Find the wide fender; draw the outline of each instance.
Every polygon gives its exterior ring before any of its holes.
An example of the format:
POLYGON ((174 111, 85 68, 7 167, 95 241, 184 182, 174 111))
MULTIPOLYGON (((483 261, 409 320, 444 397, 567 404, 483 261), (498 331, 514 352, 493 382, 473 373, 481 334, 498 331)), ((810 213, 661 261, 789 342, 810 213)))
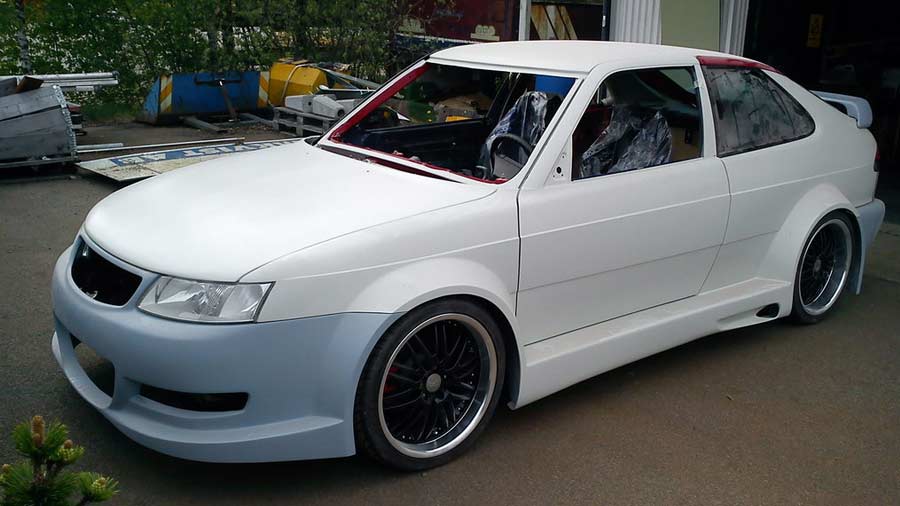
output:
MULTIPOLYGON (((822 183, 812 188, 797 201, 773 239, 758 272, 759 277, 778 280, 793 283, 802 249, 816 224, 826 215, 836 210, 845 210, 853 216, 854 232, 857 236, 856 244, 859 245, 858 230, 858 218, 855 207, 837 187, 828 183, 822 183)), ((858 270, 859 254, 854 251, 854 272, 858 270)), ((790 310, 789 305, 780 312, 786 315, 790 310)))
POLYGON ((470 296, 486 301, 502 314, 506 322, 497 322, 501 329, 509 329, 505 344, 507 351, 507 388, 511 399, 517 398, 521 376, 520 357, 524 356, 523 346, 516 336, 520 334, 515 313, 515 285, 510 286, 503 278, 487 266, 473 259, 454 257, 441 257, 422 260, 400 266, 385 273, 363 288, 351 305, 355 307, 383 307, 395 314, 402 314, 431 301, 446 297, 470 296))
POLYGON ((469 295, 485 299, 497 307, 512 324, 514 324, 514 307, 515 287, 508 287, 501 277, 486 266, 474 260, 455 257, 442 257, 421 260, 398 266, 385 272, 362 289, 352 303, 352 307, 390 307, 392 312, 406 312, 431 300, 447 296, 460 295, 469 295))

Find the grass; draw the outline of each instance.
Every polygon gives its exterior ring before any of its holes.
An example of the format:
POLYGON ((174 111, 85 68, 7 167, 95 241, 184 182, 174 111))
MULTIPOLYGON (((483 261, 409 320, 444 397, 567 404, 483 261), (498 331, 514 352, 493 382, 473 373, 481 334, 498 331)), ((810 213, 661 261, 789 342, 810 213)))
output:
POLYGON ((102 123, 116 123, 132 121, 140 110, 140 107, 133 105, 126 105, 119 103, 88 103, 82 105, 82 112, 86 121, 93 124, 102 123))

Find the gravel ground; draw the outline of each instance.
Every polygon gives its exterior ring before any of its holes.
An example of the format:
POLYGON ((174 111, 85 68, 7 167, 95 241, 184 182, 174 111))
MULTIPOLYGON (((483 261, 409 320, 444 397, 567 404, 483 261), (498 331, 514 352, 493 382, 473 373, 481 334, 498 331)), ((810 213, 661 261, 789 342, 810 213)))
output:
POLYGON ((464 458, 427 473, 399 474, 358 458, 256 465, 219 465, 183 461, 149 451, 125 438, 81 399, 69 385, 49 351, 52 328, 49 285, 53 261, 71 242, 88 209, 118 186, 90 174, 0 181, 0 385, 0 463, 17 459, 6 436, 16 423, 37 414, 67 422, 75 440, 89 449, 81 466, 114 475, 123 489, 115 504, 380 504, 775 504, 899 504, 900 495, 900 226, 886 224, 871 251, 862 296, 845 296, 830 319, 816 326, 798 327, 780 321, 714 335, 604 374, 514 412, 502 407, 479 443, 464 458))

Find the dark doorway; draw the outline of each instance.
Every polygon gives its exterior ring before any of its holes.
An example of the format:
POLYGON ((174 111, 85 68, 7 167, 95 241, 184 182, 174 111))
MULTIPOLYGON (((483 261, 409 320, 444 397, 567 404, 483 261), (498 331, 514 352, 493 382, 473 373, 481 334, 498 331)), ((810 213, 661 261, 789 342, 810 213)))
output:
POLYGON ((874 114, 874 123, 871 129, 877 140, 881 157, 880 193, 895 213, 900 203, 900 95, 900 29, 896 26, 900 15, 900 2, 887 2, 879 0, 797 0, 790 2, 775 0, 750 0, 744 55, 771 64, 809 89, 829 91, 864 97, 871 103, 874 114))

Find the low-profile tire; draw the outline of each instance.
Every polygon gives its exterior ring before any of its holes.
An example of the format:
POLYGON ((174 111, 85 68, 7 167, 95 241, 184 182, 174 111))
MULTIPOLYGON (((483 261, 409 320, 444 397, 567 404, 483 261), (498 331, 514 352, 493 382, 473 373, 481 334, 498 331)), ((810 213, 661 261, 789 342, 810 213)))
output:
POLYGON ((840 212, 834 212, 827 215, 818 222, 805 243, 798 262, 794 283, 791 319, 799 324, 812 324, 821 321, 833 307, 847 286, 852 266, 854 247, 853 224, 845 214, 840 212))
POLYGON ((501 397, 505 373, 505 352, 500 328, 488 311, 477 304, 465 299, 444 299, 418 307, 406 314, 385 333, 373 349, 363 371, 356 394, 354 425, 357 448, 376 460, 403 470, 417 471, 439 466, 455 458, 468 449, 487 426, 501 397))

